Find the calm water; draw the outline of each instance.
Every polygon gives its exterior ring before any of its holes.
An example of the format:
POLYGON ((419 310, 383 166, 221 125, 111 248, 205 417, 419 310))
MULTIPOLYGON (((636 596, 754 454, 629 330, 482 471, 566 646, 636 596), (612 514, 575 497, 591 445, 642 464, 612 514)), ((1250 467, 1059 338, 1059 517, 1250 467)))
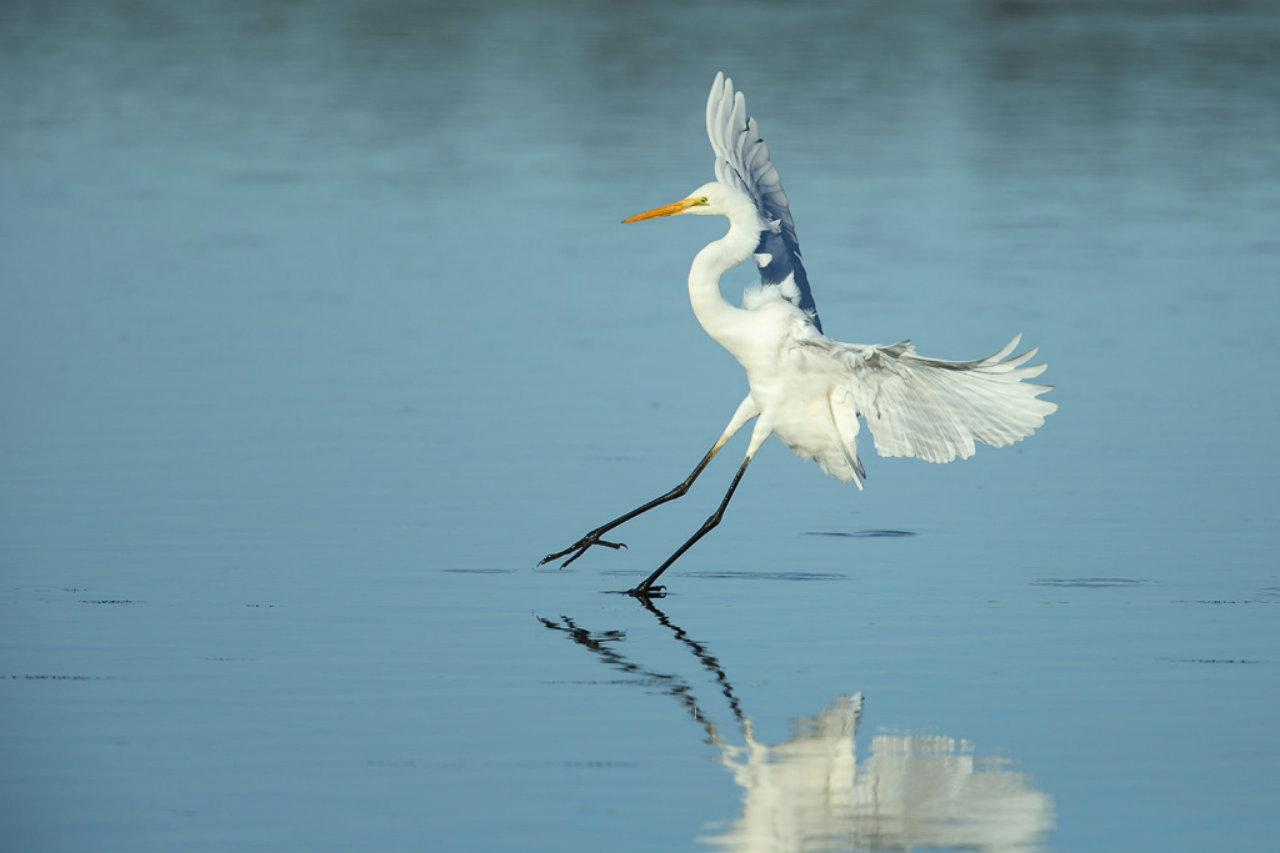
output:
POLYGON ((1280 579, 1276 543, 1280 343, 1280 14, 1272 3, 941 3, 931 6, 660 3, 449 6, 388 3, 7 3, 0 16, 0 848, 15 850, 1060 850, 1273 850, 1280 835, 1280 579), (1017 331, 1042 350, 1060 410, 1030 442, 944 467, 867 455, 867 491, 845 487, 771 443, 759 454, 722 526, 669 573, 672 594, 651 611, 621 595, 690 533, 720 497, 746 440, 734 442, 687 498, 624 527, 628 551, 592 553, 564 571, 531 569, 539 557, 681 479, 725 423, 746 387, 737 365, 696 326, 682 284, 690 256, 723 226, 697 218, 619 227, 620 218, 679 197, 711 176, 701 108, 720 68, 744 89, 784 176, 826 331, 843 340, 886 343, 910 335, 925 354, 961 359, 991 352, 1017 331))

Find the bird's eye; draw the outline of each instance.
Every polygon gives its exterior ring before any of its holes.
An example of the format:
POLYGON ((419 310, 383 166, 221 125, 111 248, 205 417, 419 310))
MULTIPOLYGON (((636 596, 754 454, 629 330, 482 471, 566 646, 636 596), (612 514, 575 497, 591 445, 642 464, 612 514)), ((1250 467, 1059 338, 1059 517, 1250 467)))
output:
POLYGON ((705 206, 709 204, 709 200, 707 196, 702 196, 697 199, 696 203, 700 206, 705 206))

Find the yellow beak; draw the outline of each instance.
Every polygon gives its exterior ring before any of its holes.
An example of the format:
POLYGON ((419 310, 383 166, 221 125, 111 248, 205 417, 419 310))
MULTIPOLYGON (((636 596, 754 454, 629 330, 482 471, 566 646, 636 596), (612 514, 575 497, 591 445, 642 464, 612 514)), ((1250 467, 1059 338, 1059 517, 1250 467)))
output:
POLYGON ((706 205, 707 201, 705 197, 689 197, 627 218, 621 221, 627 223, 682 213, 692 207, 706 205))

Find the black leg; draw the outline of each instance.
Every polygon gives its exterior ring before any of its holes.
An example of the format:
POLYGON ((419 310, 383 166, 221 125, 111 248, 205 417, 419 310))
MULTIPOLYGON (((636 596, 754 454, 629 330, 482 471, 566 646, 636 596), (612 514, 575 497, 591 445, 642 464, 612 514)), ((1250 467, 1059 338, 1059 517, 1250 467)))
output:
POLYGON ((569 554, 572 555, 561 565, 561 569, 573 562, 593 545, 599 545, 615 549, 627 547, 622 543, 607 541, 599 538, 605 533, 633 518, 638 516, 662 504, 680 497, 687 493, 693 483, 723 446, 727 436, 723 436, 705 455, 685 480, 666 493, 607 523, 590 531, 571 546, 559 552, 549 554, 539 561, 539 566, 569 554))
POLYGON ((716 511, 703 523, 701 527, 644 581, 634 589, 630 590, 631 595, 640 598, 647 598, 664 589, 662 586, 654 587, 654 582, 682 555, 703 536, 719 524, 730 500, 753 457, 749 454, 743 461, 716 511))

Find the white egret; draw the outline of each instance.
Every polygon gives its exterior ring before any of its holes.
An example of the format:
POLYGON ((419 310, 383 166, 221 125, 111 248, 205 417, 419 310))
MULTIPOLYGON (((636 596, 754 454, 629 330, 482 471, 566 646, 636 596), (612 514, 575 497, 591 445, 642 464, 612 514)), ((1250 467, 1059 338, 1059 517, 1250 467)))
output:
POLYGON ((706 125, 715 156, 716 181, 701 186, 685 198, 623 220, 629 222, 679 214, 718 215, 729 218, 729 233, 697 252, 688 275, 688 291, 694 314, 705 331, 736 358, 748 375, 749 391, 712 447, 683 481, 662 495, 586 533, 570 547, 542 558, 539 565, 567 556, 565 567, 595 545, 616 549, 624 545, 600 537, 630 519, 685 494, 712 459, 739 429, 755 418, 746 454, 717 509, 686 542, 630 593, 643 599, 662 591, 654 582, 687 550, 718 523, 753 457, 769 435, 776 435, 801 458, 815 460, 825 473, 859 486, 866 475, 855 446, 860 417, 866 421, 880 456, 911 456, 938 464, 972 456, 977 441, 999 448, 1030 436, 1058 406, 1037 398, 1052 387, 1023 381, 1039 376, 1047 365, 1023 366, 1037 353, 1035 348, 1011 357, 1020 335, 989 357, 968 361, 945 361, 916 355, 909 340, 882 346, 843 343, 824 336, 802 263, 786 195, 754 119, 747 117, 743 95, 735 92, 731 80, 718 73, 707 101, 706 125), (731 305, 718 288, 721 275, 749 258, 756 260, 762 283, 746 291, 741 308, 731 305))

